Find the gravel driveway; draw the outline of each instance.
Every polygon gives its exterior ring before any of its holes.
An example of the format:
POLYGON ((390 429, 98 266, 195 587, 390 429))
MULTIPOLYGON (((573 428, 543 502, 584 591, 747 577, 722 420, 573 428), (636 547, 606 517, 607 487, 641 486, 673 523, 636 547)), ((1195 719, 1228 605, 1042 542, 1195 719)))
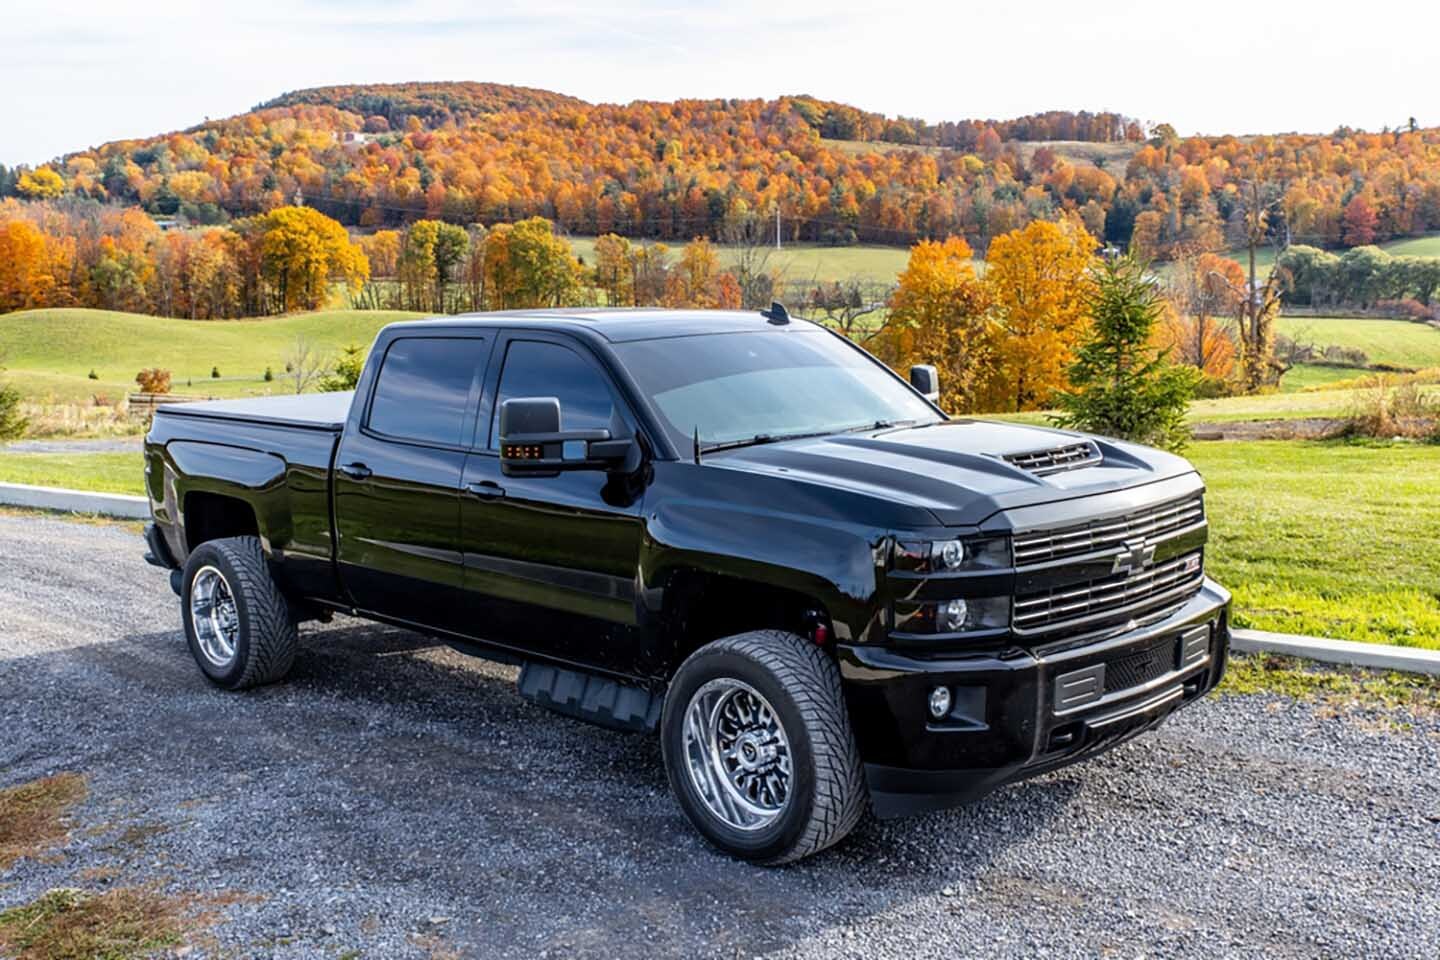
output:
POLYGON ((204 682, 187 654, 165 573, 143 564, 141 539, 129 529, 0 514, 0 787, 67 770, 86 773, 91 785, 67 844, 47 860, 22 860, 0 877, 0 908, 28 901, 51 886, 95 886, 96 868, 112 868, 116 883, 159 882, 173 890, 251 894, 227 907, 202 953, 241 957, 548 956, 892 957, 1023 956, 1317 956, 1436 957, 1440 952, 1440 726, 1434 718, 1330 710, 1269 696, 1217 697, 1106 757, 1001 792, 969 808, 902 821, 866 822, 838 848, 785 870, 753 869, 710 852, 669 797, 656 742, 565 721, 517 699, 512 671, 463 657, 410 633, 350 621, 308 630, 290 682, 242 695, 219 693, 204 682))

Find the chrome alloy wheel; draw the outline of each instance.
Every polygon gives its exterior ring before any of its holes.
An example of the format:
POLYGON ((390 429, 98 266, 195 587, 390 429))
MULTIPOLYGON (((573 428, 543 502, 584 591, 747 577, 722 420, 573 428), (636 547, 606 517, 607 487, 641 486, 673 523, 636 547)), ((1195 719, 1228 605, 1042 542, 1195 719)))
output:
POLYGON ((791 750, 783 727, 770 703, 756 690, 740 680, 721 678, 704 683, 693 695, 685 712, 684 745, 690 782, 710 813, 732 828, 751 832, 768 826, 782 814, 790 798, 793 779, 791 750))
POLYGON ((189 604, 192 629, 202 653, 211 664, 220 669, 227 669, 233 663, 239 630, 239 616, 233 592, 224 576, 216 567, 207 565, 198 570, 192 581, 189 604))

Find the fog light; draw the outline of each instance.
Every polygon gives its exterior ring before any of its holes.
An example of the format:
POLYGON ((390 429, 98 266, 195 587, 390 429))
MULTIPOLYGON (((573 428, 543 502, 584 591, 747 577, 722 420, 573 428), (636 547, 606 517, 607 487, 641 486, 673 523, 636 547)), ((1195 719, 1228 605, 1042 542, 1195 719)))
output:
POLYGON ((964 627, 968 611, 967 602, 963 599, 954 599, 940 606, 940 626, 942 631, 949 632, 961 631, 964 627))
POLYGON ((941 719, 949 713, 952 703, 950 690, 944 686, 937 686, 931 692, 929 698, 929 710, 932 717, 936 719, 941 719))

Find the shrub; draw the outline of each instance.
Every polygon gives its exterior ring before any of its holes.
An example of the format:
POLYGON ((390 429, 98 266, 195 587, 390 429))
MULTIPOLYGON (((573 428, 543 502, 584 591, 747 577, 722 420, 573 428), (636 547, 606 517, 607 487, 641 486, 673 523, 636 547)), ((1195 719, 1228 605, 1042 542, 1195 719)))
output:
POLYGON ((93 380, 98 380, 99 378, 95 370, 93 369, 88 372, 88 379, 93 380))
POLYGON ((1376 437, 1440 438, 1440 397, 1427 393, 1416 380, 1410 379, 1397 383, 1386 377, 1377 377, 1369 387, 1356 393, 1346 420, 1346 431, 1353 435, 1376 437))
POLYGON ((1435 308, 1429 307, 1412 297, 1402 299, 1386 299, 1378 300, 1375 305, 1375 311, 1390 317, 1422 321, 1436 318, 1435 308))
POLYGON ((212 370, 210 375, 212 379, 219 379, 221 375, 219 369, 218 371, 218 366, 212 366, 212 370))
POLYGON ((143 370, 136 375, 135 381, 143 393, 162 394, 169 393, 171 388, 171 371, 156 367, 143 370))
POLYGON ((351 345, 344 348, 341 358, 336 362, 334 373, 322 379, 319 384, 318 389, 323 392, 337 392, 355 389, 363 369, 365 358, 364 349, 357 345, 351 345))
POLYGON ((274 378, 273 370, 268 365, 264 371, 262 378, 264 382, 273 382, 274 378))

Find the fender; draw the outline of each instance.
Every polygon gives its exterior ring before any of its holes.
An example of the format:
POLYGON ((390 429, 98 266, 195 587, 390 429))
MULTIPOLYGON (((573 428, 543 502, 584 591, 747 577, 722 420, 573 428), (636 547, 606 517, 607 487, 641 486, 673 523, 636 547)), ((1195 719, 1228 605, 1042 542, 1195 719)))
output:
POLYGON ((267 554, 273 554, 277 546, 282 550, 293 539, 293 521, 288 492, 283 484, 288 464, 281 456, 249 448, 201 441, 177 440, 164 447, 165 476, 164 490, 167 512, 174 517, 179 532, 185 530, 184 505, 189 494, 199 492, 229 496, 251 505, 255 512, 259 533, 267 554))
POLYGON ((679 573, 693 571, 764 584, 811 598, 829 614, 839 643, 865 642, 883 628, 881 598, 890 532, 889 525, 867 525, 844 519, 845 504, 831 504, 832 509, 821 509, 806 486, 712 466, 670 462, 656 464, 655 480, 647 494, 646 533, 640 560, 638 595, 642 621, 652 621, 664 611, 666 589, 679 573))

